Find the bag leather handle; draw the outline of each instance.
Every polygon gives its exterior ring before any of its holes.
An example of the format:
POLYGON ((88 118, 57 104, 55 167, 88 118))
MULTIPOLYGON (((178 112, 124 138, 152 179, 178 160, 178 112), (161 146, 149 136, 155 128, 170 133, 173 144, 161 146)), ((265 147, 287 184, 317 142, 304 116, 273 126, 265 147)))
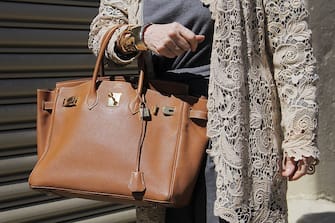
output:
MULTIPOLYGON (((111 38, 117 29, 124 25, 116 25, 105 33, 103 37, 100 49, 96 61, 93 73, 90 90, 87 97, 87 104, 89 109, 93 109, 97 105, 98 101, 97 92, 97 81, 99 72, 104 72, 104 66, 103 61, 107 47, 111 38)), ((139 104, 141 103, 144 84, 145 72, 145 65, 144 58, 142 54, 138 55, 139 78, 138 83, 137 94, 133 101, 129 105, 130 111, 134 114, 138 112, 139 104)), ((198 110, 194 108, 190 111, 190 118, 200 119, 207 120, 207 111, 198 110)))
MULTIPOLYGON (((107 31, 103 37, 101 45, 96 61, 93 73, 90 90, 87 97, 86 101, 89 109, 93 109, 97 104, 98 103, 97 90, 97 83, 99 72, 104 72, 103 61, 107 47, 111 38, 117 29, 123 26, 124 25, 117 25, 107 31)), ((141 99, 141 95, 143 90, 144 74, 143 67, 141 67, 140 72, 139 80, 138 83, 137 96, 134 100, 134 102, 130 104, 131 110, 134 114, 135 112, 136 102, 141 99)))

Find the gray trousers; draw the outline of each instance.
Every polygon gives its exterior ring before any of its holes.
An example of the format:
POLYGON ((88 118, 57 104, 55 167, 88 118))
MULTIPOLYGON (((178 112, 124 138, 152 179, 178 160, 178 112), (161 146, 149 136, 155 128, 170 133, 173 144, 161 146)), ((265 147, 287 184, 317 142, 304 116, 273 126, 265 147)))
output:
POLYGON ((214 215, 213 212, 214 202, 216 198, 216 173, 214 169, 214 164, 211 158, 207 157, 204 161, 203 166, 196 185, 190 205, 182 208, 166 208, 166 216, 165 223, 227 223, 227 222, 214 215))
MULTIPOLYGON (((204 160, 196 185, 193 194, 192 200, 189 206, 181 208, 166 208, 165 223, 228 223, 213 214, 214 202, 216 198, 216 173, 214 169, 214 165, 213 161, 210 157, 206 157, 204 160)), ((170 74, 161 79, 164 79, 185 83, 189 85, 189 94, 195 96, 203 96, 207 97, 208 93, 208 79, 202 78, 194 78, 194 75, 181 75, 173 76, 170 74)))

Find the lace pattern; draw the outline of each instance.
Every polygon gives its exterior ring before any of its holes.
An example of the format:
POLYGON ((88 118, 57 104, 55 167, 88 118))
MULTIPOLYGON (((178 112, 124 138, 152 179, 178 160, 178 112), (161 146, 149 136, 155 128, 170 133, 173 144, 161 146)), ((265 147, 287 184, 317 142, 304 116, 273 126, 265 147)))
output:
MULTIPOLYGON (((88 46, 92 51, 97 56, 100 49, 101 41, 105 33, 114 26, 118 24, 126 24, 130 23, 130 19, 128 17, 129 3, 133 1, 129 0, 127 1, 120 0, 101 0, 100 3, 99 12, 97 16, 93 20, 91 24, 88 42, 88 46)), ((125 65, 130 63, 136 58, 132 58, 128 60, 125 60, 118 57, 114 50, 117 37, 126 27, 125 26, 118 29, 112 37, 108 45, 106 52, 106 57, 110 59, 117 64, 125 65)))
POLYGON ((287 155, 297 160, 305 156, 312 156, 318 159, 319 153, 315 140, 317 105, 315 101, 315 83, 318 77, 315 73, 314 65, 315 61, 310 43, 310 31, 305 20, 308 15, 303 0, 243 0, 203 0, 204 3, 216 5, 211 8, 216 22, 213 46, 208 107, 209 111, 208 134, 212 140, 212 149, 207 152, 213 157, 218 174, 217 181, 217 199, 215 203, 215 214, 230 222, 287 222, 286 191, 286 181, 280 175, 282 155, 287 155), (270 30, 266 36, 265 30, 270 30))
MULTIPOLYGON (((215 23, 208 105, 208 133, 212 141, 212 147, 208 152, 216 164, 217 178, 217 198, 214 209, 215 215, 233 223, 287 222, 286 191, 286 179, 280 176, 282 156, 294 157, 297 161, 304 156, 319 157, 319 151, 316 146, 315 134, 317 126, 317 118, 318 106, 315 99, 317 76, 315 72, 315 62, 311 45, 311 32, 308 28, 306 21, 308 14, 303 0, 200 0, 208 5, 215 23)), ((102 0, 99 14, 92 23, 89 41, 89 47, 95 52, 99 51, 99 42, 105 31, 115 24, 141 23, 139 0, 102 0)), ((164 222, 164 209, 137 208, 138 222, 164 222)), ((125 63, 130 61, 122 61, 114 55, 112 42, 107 54, 114 62, 125 63)))

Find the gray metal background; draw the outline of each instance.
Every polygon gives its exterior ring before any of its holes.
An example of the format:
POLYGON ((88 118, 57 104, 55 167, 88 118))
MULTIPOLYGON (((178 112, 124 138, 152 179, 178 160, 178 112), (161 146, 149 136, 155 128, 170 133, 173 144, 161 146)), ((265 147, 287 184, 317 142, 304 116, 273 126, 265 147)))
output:
POLYGON ((123 222, 135 222, 135 213, 133 207, 81 199, 66 199, 52 195, 45 195, 30 189, 27 183, 27 178, 36 161, 36 133, 35 129, 36 103, 36 88, 53 88, 55 83, 62 80, 90 76, 96 59, 87 48, 88 31, 91 20, 97 12, 99 1, 95 0, 87 0, 83 1, 77 0, 70 1, 62 0, 32 0, 28 1, 17 0, 15 1, 0 1, 0 222, 12 223, 27 222, 95 222, 108 222, 112 223, 123 222))

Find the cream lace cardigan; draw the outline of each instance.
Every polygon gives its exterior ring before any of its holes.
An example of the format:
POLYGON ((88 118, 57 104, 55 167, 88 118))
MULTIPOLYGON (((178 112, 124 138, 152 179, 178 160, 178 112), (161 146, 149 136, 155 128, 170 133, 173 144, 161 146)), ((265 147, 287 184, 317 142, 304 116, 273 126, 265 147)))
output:
MULTIPOLYGON (((283 156, 293 157, 297 160, 305 156, 319 157, 319 152, 316 146, 316 135, 318 106, 316 102, 316 82, 318 77, 315 71, 315 59, 312 52, 311 41, 311 32, 308 28, 306 21, 308 14, 303 0, 201 0, 208 4, 215 22, 208 104, 208 135, 212 141, 212 147, 207 153, 213 157, 216 166, 217 176, 217 199, 215 203, 215 214, 232 223, 243 222, 267 222, 272 223, 287 222, 286 191, 286 179, 280 175, 283 156)), ((96 53, 99 49, 100 38, 113 24, 124 23, 138 24, 142 22, 141 9, 141 0, 102 0, 99 13, 92 23, 88 46, 96 53)), ((143 208, 138 211, 138 222, 163 222, 162 209, 147 209, 143 208)), ((127 63, 116 56, 113 51, 114 41, 111 41, 107 55, 117 63, 127 63)))

